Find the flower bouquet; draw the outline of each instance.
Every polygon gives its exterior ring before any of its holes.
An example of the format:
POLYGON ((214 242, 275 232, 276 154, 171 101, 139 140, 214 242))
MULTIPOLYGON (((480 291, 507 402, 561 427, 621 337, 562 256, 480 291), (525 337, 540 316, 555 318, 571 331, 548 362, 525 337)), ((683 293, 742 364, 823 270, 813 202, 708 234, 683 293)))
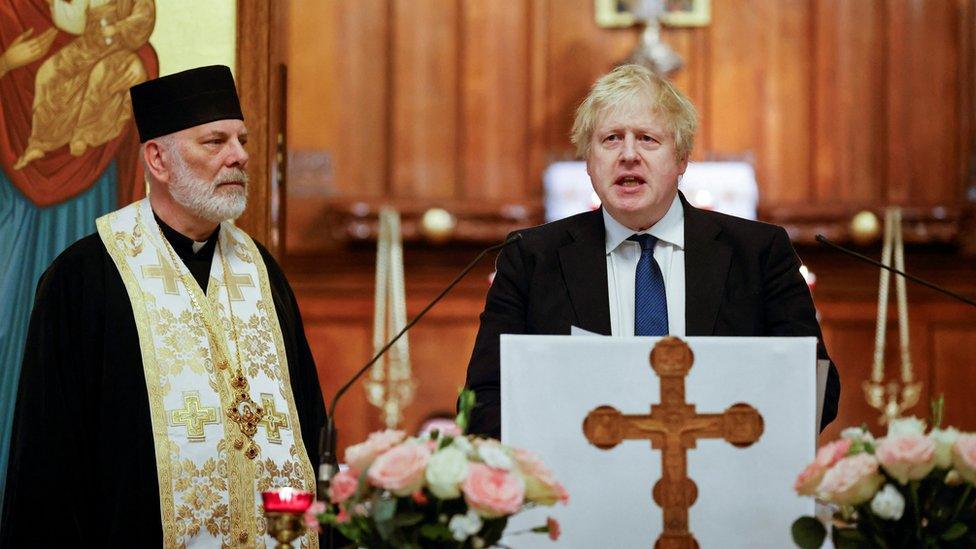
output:
MULTIPOLYGON (((934 426, 927 434, 925 422, 913 417, 891 421, 886 437, 875 440, 865 428, 850 428, 843 431, 841 438, 822 447, 814 460, 797 478, 795 488, 799 494, 816 497, 834 507, 831 537, 836 547, 860 547, 883 548, 908 547, 976 547, 976 434, 960 432, 954 428, 940 429, 941 403, 935 405, 934 426)), ((828 531, 817 518, 806 516, 794 522, 792 532, 795 543, 804 549, 820 547, 828 531)))
MULTIPOLYGON (((403 431, 387 430, 371 434, 365 442, 347 448, 345 458, 348 468, 333 477, 329 490, 330 502, 315 502, 306 515, 310 526, 317 527, 319 523, 332 525, 356 545, 367 547, 435 547, 476 548, 493 546, 501 537, 509 517, 530 506, 567 502, 569 496, 541 460, 528 451, 505 446, 496 440, 466 436, 464 432, 474 400, 473 392, 463 391, 461 397, 461 408, 455 428, 436 431, 417 437, 407 437, 403 431)), ((559 524, 551 517, 546 524, 521 533, 548 533, 551 540, 559 536, 559 524)))

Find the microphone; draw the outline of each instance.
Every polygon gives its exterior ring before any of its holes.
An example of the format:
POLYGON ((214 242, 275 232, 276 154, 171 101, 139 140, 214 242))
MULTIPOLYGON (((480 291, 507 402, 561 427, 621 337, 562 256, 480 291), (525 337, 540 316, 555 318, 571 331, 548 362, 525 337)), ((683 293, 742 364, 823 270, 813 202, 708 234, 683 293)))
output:
POLYGON ((835 249, 862 261, 887 270, 911 281, 927 287, 936 291, 940 292, 966 304, 976 307, 976 301, 968 298, 920 278, 884 264, 880 262, 832 242, 821 234, 817 234, 815 239, 822 244, 835 249))
POLYGON ((522 239, 522 235, 517 232, 510 236, 503 242, 485 249, 460 272, 434 299, 395 336, 382 348, 336 392, 329 409, 326 421, 321 430, 319 446, 319 463, 317 487, 317 498, 321 501, 328 501, 327 491, 332 477, 338 472, 336 451, 337 433, 334 420, 334 414, 338 401, 353 384, 409 330, 415 324, 475 267, 485 255, 508 246, 522 239))

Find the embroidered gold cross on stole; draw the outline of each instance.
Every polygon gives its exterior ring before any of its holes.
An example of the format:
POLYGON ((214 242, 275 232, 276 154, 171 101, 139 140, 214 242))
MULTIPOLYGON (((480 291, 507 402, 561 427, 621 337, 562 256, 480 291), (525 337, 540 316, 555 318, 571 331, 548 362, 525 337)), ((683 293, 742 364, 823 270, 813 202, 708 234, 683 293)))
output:
POLYGON ((688 519, 689 508, 697 498, 697 486, 687 475, 687 450, 695 448, 698 438, 722 438, 737 447, 746 447, 758 440, 764 429, 763 417, 752 406, 742 403, 733 404, 722 414, 697 414, 694 404, 685 403, 685 380, 693 361, 693 353, 686 343, 675 337, 664 337, 655 345, 650 355, 651 366, 660 379, 660 404, 651 405, 651 413, 647 415, 625 415, 611 406, 601 406, 591 411, 583 421, 583 430, 586 438, 599 449, 608 450, 624 440, 649 439, 653 449, 662 450, 662 476, 653 487, 653 500, 662 508, 664 528, 655 545, 656 549, 682 549, 697 548, 698 544, 689 530, 688 519))
POLYGON ((282 442, 280 429, 288 429, 288 423, 287 416, 283 413, 276 410, 274 398, 272 394, 262 393, 260 396, 263 407, 265 411, 265 415, 258 425, 264 426, 267 432, 268 441, 272 443, 279 444, 282 442))
POLYGON ((184 408, 170 411, 169 424, 174 427, 183 426, 187 427, 187 439, 191 442, 200 442, 205 440, 204 426, 208 424, 218 424, 217 417, 217 409, 212 407, 201 407, 199 392, 193 391, 183 393, 184 408))
POLYGON ((254 284, 249 274, 236 274, 230 271, 226 273, 224 283, 228 292, 229 299, 233 301, 243 301, 244 297, 241 290, 241 287, 254 287, 254 284))
POLYGON ((157 278, 162 280, 164 292, 173 295, 179 295, 177 281, 179 278, 179 274, 169 262, 165 260, 157 249, 157 259, 158 263, 155 265, 143 265, 141 270, 144 278, 157 278))

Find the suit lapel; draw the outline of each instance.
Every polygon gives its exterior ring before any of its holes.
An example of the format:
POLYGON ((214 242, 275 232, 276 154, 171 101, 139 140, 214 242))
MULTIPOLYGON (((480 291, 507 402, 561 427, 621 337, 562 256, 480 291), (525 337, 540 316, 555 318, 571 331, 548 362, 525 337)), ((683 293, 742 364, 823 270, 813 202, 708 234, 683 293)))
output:
POLYGON ((559 248, 558 253, 563 279, 567 287, 577 326, 589 331, 606 335, 611 334, 609 311, 609 304, 605 246, 605 231, 601 209, 580 217, 580 222, 568 229, 573 242, 559 248))
POLYGON ((685 267, 686 289, 686 334, 690 336, 714 335, 714 326, 722 300, 732 255, 730 247, 716 239, 721 231, 720 227, 702 213, 687 202, 684 196, 680 195, 684 209, 685 223, 685 267))

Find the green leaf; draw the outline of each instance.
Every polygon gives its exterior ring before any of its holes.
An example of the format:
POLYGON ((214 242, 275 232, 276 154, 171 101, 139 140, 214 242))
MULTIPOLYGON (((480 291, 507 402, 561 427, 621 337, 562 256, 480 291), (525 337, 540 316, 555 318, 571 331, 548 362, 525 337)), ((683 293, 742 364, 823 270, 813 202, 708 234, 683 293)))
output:
POLYGON ((945 403, 944 395, 940 394, 937 398, 933 398, 930 405, 931 407, 931 420, 932 428, 940 428, 943 420, 945 403))
POLYGON ((804 516, 799 518, 792 524, 791 531, 794 543, 802 549, 820 549, 826 536, 826 530, 822 523, 814 517, 808 516, 804 516))
POLYGON ((957 522, 951 526, 941 535, 941 539, 947 541, 953 541, 960 538, 967 533, 968 529, 967 525, 961 522, 957 522))
POLYGON ((453 539, 450 531, 447 525, 437 523, 439 524, 424 524, 420 529, 420 533, 422 537, 435 541, 447 541, 453 539))
POLYGON ((471 414, 476 402, 475 391, 465 388, 461 390, 458 400, 458 413, 455 421, 456 423, 463 433, 467 433, 467 430, 471 414))
POLYGON ((406 512, 398 515, 393 518, 393 521, 396 526, 412 526, 417 524, 422 521, 424 517, 423 513, 417 512, 406 512))

